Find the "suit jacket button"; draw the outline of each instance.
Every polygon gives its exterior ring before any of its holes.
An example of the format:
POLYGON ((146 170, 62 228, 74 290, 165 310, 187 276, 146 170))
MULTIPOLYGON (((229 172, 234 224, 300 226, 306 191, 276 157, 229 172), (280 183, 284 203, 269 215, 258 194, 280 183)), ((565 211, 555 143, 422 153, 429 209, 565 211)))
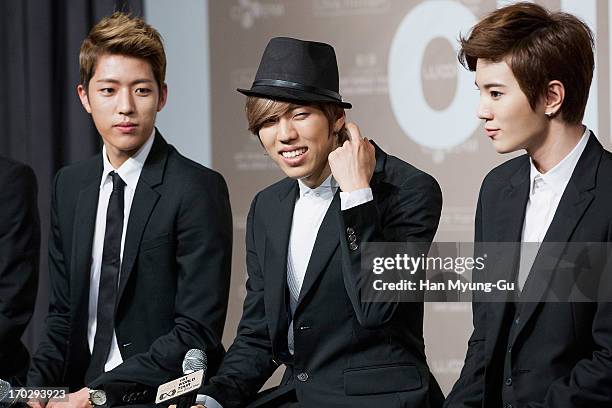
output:
POLYGON ((512 378, 508 378, 505 380, 505 384, 508 386, 512 386, 512 378))
POLYGON ((346 233, 349 235, 353 235, 355 232, 353 228, 349 227, 346 229, 346 233))
POLYGON ((353 233, 352 235, 349 235, 348 238, 349 243, 353 243, 356 242, 356 237, 353 233))
POLYGON ((305 382, 307 381, 309 377, 307 373, 303 372, 297 375, 297 379, 301 382, 305 382))
POLYGON ((357 244, 353 242, 353 243, 350 244, 349 247, 352 251, 354 251, 358 249, 358 245, 357 244))

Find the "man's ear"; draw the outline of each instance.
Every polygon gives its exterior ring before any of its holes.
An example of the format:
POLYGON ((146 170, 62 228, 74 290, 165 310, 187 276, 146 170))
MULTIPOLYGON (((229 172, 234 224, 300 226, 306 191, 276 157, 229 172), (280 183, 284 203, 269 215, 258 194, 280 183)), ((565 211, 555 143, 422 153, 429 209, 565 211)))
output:
POLYGON ((346 115, 343 111, 342 115, 337 118, 334 124, 334 133, 336 133, 340 131, 345 124, 346 116, 346 115))
POLYGON ((564 99, 565 95, 565 91, 563 83, 557 80, 553 80, 548 83, 545 99, 545 114, 551 117, 556 115, 561 109, 564 99))
POLYGON ((160 90, 160 94, 157 108, 157 112, 161 111, 165 105, 167 100, 168 88, 166 83, 164 83, 161 88, 160 90))
POLYGON ((91 114, 91 108, 89 103, 87 91, 85 87, 81 84, 80 83, 77 87, 77 92, 80 99, 82 105, 85 109, 87 112, 91 114))

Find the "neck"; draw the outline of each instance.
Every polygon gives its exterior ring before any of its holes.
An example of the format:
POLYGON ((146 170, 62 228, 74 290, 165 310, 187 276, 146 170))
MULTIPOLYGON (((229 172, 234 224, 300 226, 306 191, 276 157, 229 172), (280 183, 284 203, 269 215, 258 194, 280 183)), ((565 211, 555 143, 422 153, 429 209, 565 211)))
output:
POLYGON ((115 151, 107 146, 106 150, 106 154, 109 161, 113 168, 116 170, 139 150, 129 151, 115 151))
POLYGON ((584 132, 584 127, 581 125, 569 125, 559 121, 553 120, 545 136, 539 140, 537 144, 530 146, 526 149, 536 168, 542 174, 544 174, 553 168, 567 156, 579 142, 584 132))

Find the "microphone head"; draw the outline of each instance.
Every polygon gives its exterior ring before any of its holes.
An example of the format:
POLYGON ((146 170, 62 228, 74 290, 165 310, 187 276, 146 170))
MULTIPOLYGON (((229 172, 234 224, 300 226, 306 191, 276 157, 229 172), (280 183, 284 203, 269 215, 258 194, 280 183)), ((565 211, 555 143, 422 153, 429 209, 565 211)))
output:
POLYGON ((8 396, 11 390, 11 385, 7 381, 0 379, 0 402, 4 401, 8 396))
POLYGON ((202 350, 198 349, 190 349, 186 354, 182 364, 183 374, 187 375, 200 370, 204 370, 205 373, 207 369, 207 359, 206 355, 202 350))

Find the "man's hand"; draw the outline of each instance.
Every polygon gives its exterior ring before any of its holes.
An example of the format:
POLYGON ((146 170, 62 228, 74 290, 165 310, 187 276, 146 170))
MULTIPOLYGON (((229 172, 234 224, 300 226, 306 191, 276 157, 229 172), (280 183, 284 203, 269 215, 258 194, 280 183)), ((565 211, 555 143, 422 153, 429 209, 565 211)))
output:
POLYGON ((358 127, 353 123, 347 123, 346 127, 350 135, 349 140, 329 154, 328 159, 333 177, 338 183, 343 192, 350 192, 369 187, 370 180, 373 174, 376 162, 375 157, 375 148, 367 138, 362 138, 358 127))
POLYGON ((73 393, 68 394, 68 401, 57 401, 51 400, 47 403, 45 408, 91 408, 91 405, 89 401, 89 392, 88 388, 84 387, 78 391, 73 393))
POLYGON ((46 401, 38 400, 34 400, 32 399, 27 401, 27 405, 31 408, 45 408, 46 404, 46 401))

